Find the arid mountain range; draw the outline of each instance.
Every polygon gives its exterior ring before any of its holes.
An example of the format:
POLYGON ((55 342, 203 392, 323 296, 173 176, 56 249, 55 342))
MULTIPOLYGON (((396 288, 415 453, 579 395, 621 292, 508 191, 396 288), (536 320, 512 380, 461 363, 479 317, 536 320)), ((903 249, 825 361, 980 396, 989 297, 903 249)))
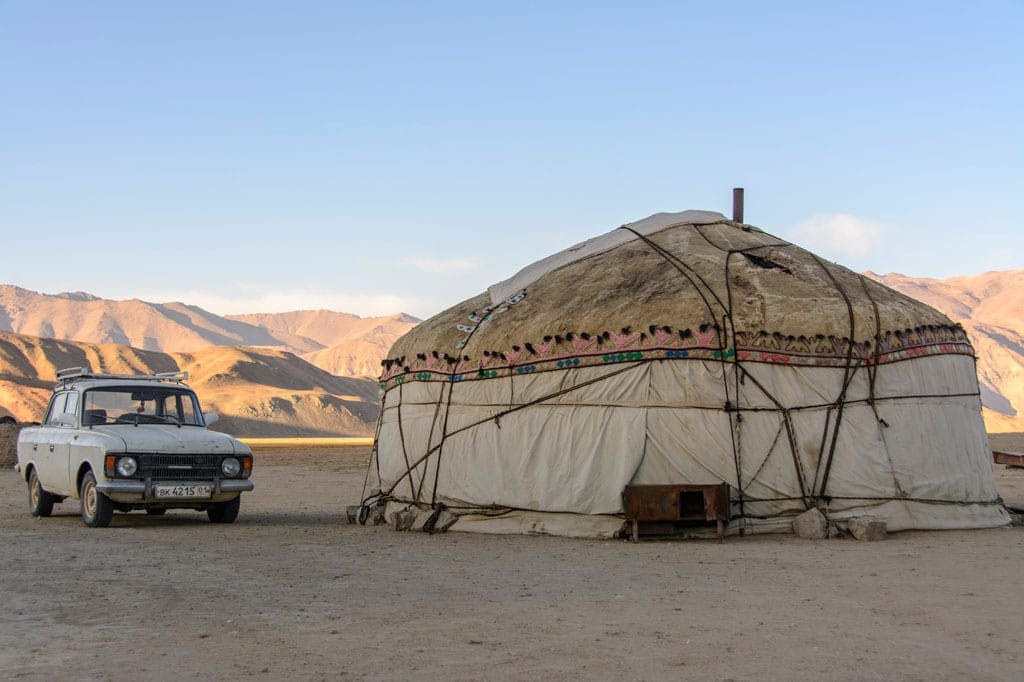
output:
MULTIPOLYGON (((371 435, 377 411, 376 382, 381 360, 395 340, 419 321, 403 313, 370 319, 326 310, 222 316, 182 303, 151 303, 139 300, 113 301, 83 293, 43 294, 8 285, 0 285, 0 415, 10 414, 21 420, 36 420, 41 415, 57 368, 88 363, 96 372, 127 373, 187 370, 206 407, 222 413, 221 429, 244 435, 371 435)), ((1024 432, 1024 269, 940 280, 868 273, 869 277, 936 307, 968 330, 976 349, 986 423, 990 432, 1024 432)))
POLYGON ((37 337, 81 341, 97 344, 120 344, 143 350, 179 353, 191 352, 215 346, 244 346, 286 351, 299 356, 329 373, 343 376, 376 378, 380 372, 379 362, 394 341, 420 321, 403 313, 378 318, 361 318, 351 314, 322 310, 297 311, 277 314, 255 314, 223 317, 184 303, 152 303, 136 299, 119 301, 99 298, 84 292, 44 294, 9 285, 0 285, 0 330, 37 337))
POLYGON ((221 414, 217 429, 248 436, 283 436, 372 435, 377 413, 376 377, 380 374, 380 361, 395 340, 419 321, 405 313, 371 319, 325 310, 223 317, 184 303, 154 303, 138 300, 114 301, 79 292, 48 295, 9 285, 0 285, 0 415, 9 414, 21 421, 39 420, 53 385, 56 369, 87 364, 93 371, 108 373, 145 373, 186 370, 205 407, 221 414))
POLYGON ((364 318, 349 314, 325 310, 303 311, 229 316, 225 319, 246 324, 266 330, 274 337, 295 346, 293 351, 315 366, 335 375, 350 377, 378 378, 381 371, 380 362, 395 341, 421 320, 403 313, 384 317, 364 318))
POLYGON ((901 292, 933 306, 964 326, 969 334, 978 359, 978 373, 987 428, 991 432, 1024 432, 1024 269, 989 272, 981 275, 940 280, 910 277, 895 273, 882 276, 870 272, 865 274, 901 292))

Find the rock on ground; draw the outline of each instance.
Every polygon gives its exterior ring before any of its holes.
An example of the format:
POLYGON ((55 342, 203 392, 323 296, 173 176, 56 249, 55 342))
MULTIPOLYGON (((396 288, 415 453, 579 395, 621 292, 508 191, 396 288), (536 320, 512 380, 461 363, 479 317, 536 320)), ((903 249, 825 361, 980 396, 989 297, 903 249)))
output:
POLYGON ((802 538, 809 539, 824 539, 828 537, 829 525, 828 520, 820 510, 815 508, 807 511, 794 518, 793 523, 793 530, 796 535, 802 538))
POLYGON ((848 524, 848 530, 856 539, 864 541, 874 541, 886 539, 887 534, 887 525, 885 521, 873 516, 863 516, 849 519, 848 524))

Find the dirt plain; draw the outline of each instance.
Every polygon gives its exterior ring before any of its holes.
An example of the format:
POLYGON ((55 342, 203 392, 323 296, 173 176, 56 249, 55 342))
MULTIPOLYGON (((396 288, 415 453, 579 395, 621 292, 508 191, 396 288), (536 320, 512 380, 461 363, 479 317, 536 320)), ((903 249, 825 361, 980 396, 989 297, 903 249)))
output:
MULTIPOLYGON (((237 524, 217 527, 196 512, 174 511, 163 517, 118 514, 109 529, 89 530, 81 524, 76 503, 58 505, 51 519, 30 518, 22 480, 10 469, 0 472, 0 678, 7 679, 416 679, 954 679, 997 680, 1024 679, 1024 526, 977 531, 902 532, 874 544, 845 539, 815 542, 779 535, 736 537, 721 545, 713 541, 586 541, 547 537, 396 533, 387 527, 347 526, 343 507, 358 501, 369 448, 258 451, 254 492, 245 496, 237 524)), ((1009 503, 1024 506, 1024 470, 995 467, 1001 491, 1009 503)), ((997 447, 1024 449, 1022 440, 1003 439, 997 447)))

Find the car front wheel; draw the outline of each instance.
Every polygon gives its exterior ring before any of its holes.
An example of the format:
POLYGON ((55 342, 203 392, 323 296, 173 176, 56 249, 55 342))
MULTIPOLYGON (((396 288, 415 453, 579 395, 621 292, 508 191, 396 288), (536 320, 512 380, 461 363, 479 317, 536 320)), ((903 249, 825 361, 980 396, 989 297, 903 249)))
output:
POLYGON ((56 499, 42 488, 35 469, 33 468, 29 476, 28 484, 29 500, 29 509, 32 516, 43 517, 49 517, 52 513, 53 506, 56 499))
POLYGON ((93 528, 109 526, 112 518, 114 509, 113 504, 108 497, 96 489, 96 480, 92 471, 88 471, 83 478, 80 490, 81 506, 81 512, 84 523, 88 526, 93 528))
POLYGON ((211 522, 229 524, 234 522, 237 518, 239 513, 241 496, 240 495, 229 501, 216 504, 206 511, 211 522))

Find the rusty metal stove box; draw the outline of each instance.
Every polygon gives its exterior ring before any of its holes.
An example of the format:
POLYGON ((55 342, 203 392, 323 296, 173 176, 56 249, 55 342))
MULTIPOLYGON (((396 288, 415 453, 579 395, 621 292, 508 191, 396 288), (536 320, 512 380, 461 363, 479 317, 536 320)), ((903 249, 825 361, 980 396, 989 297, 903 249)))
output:
POLYGON ((622 493, 625 518, 632 526, 632 537, 634 542, 638 541, 640 535, 665 535, 674 533, 683 527, 713 523, 717 525, 719 541, 724 541, 724 528, 729 519, 729 487, 727 483, 711 484, 683 484, 627 485, 622 493))

